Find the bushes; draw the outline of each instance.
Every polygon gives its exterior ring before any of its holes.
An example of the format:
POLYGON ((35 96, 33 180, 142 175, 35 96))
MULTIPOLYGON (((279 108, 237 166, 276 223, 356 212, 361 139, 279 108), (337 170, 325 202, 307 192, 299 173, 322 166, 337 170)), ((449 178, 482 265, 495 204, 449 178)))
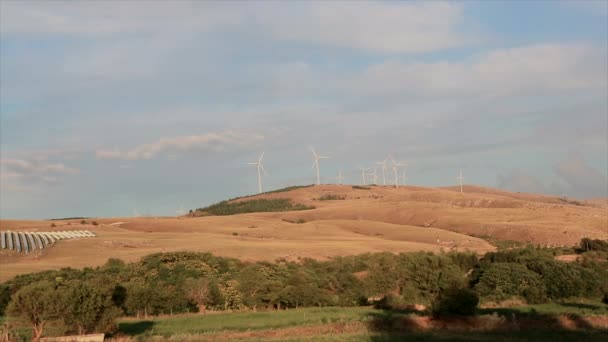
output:
POLYGON ((530 303, 540 303, 546 301, 546 294, 545 285, 541 276, 534 272, 529 270, 525 265, 514 263, 496 263, 490 265, 483 269, 477 283, 474 285, 474 289, 484 300, 489 301, 500 302, 515 297, 521 297, 526 299, 530 303))
POLYGON ((585 270, 576 264, 570 264, 551 259, 545 259, 539 258, 527 262, 526 265, 529 269, 540 275, 543 281, 546 291, 548 297, 552 299, 559 299, 578 296, 590 296, 599 295, 599 293, 587 293, 590 291, 599 291, 600 285, 596 277, 592 274, 586 274, 585 270))
POLYGON ((223 201, 205 208, 200 208, 195 211, 204 212, 213 215, 232 215, 244 213, 263 212, 273 212, 292 211, 314 209, 314 206, 307 206, 300 204, 294 204, 288 199, 254 199, 254 200, 235 202, 223 201))
POLYGON ((579 246, 579 252, 590 251, 608 251, 608 241, 597 239, 595 239, 583 238, 580 243, 579 246))
POLYGON ((362 186, 355 185, 351 187, 353 188, 351 189, 366 190, 371 190, 371 188, 370 187, 362 186))
POLYGON ((439 296, 433 306, 433 312, 435 315, 442 316, 450 315, 467 316, 474 315, 478 304, 479 304, 479 296, 475 291, 465 288, 455 288, 453 289, 449 289, 439 296))
POLYGON ((322 196, 316 199, 316 200, 320 201, 333 200, 345 200, 346 197, 344 196, 335 195, 331 194, 326 194, 322 196))
POLYGON ((554 260, 550 252, 530 248, 489 253, 480 260, 472 253, 382 253, 333 258, 327 261, 304 259, 297 263, 286 261, 247 263, 234 259, 215 256, 209 253, 179 252, 153 254, 142 258, 139 262, 126 264, 119 259, 110 259, 103 266, 81 270, 65 269, 18 276, 0 287, 0 310, 10 297, 8 315, 25 320, 40 333, 49 321, 62 322, 71 332, 111 331, 113 318, 123 312, 129 315, 153 315, 172 312, 177 313, 210 310, 231 310, 335 305, 350 306, 366 304, 369 297, 384 298, 377 304, 386 309, 403 309, 415 304, 432 305, 437 315, 471 315, 480 300, 498 302, 516 297, 534 303, 574 296, 603 297, 608 302, 608 273, 605 263, 564 263, 554 260))

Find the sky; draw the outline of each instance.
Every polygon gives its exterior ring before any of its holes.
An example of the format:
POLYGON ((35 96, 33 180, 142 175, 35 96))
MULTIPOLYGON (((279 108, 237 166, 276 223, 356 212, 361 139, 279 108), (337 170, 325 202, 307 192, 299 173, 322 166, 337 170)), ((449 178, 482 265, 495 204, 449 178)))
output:
POLYGON ((407 164, 408 185, 453 186, 462 167, 465 183, 525 192, 545 193, 581 199, 608 196, 608 1, 518 1, 388 2, 166 1, 1 1, 0 9, 0 218, 37 218, 168 215, 257 191, 256 167, 249 165, 264 150, 264 190, 299 184, 312 184, 315 178, 309 146, 332 159, 321 160, 321 181, 333 184, 340 169, 348 184, 360 183, 359 167, 369 167, 391 155, 407 164))

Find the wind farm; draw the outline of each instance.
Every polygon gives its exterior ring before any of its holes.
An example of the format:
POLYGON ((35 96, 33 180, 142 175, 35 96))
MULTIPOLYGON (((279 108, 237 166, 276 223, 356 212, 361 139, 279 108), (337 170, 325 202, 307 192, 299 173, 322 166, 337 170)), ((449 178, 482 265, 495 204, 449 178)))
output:
POLYGON ((275 342, 500 341, 517 342, 608 341, 608 0, 508 1, 208 1, 184 0, 0 1, 0 342, 270 341, 275 342))

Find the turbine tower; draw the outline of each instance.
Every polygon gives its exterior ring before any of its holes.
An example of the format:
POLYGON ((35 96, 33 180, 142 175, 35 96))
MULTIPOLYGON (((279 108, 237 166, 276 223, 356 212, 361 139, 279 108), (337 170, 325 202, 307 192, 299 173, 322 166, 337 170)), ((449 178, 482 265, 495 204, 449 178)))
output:
POLYGON ((462 172, 463 174, 463 170, 461 167, 459 177, 456 178, 459 180, 460 190, 460 192, 463 193, 463 180, 464 178, 462 172))
POLYGON ((342 175, 342 171, 340 169, 338 175, 336 178, 338 180, 338 184, 341 185, 342 185, 342 182, 344 178, 342 175))
POLYGON ((262 164, 262 160, 264 155, 264 151, 262 153, 256 162, 248 163, 248 165, 256 165, 257 169, 258 181, 258 193, 262 193, 261 170, 265 175, 269 175, 268 174, 262 164))
POLYGON ((360 184, 365 185, 366 185, 366 171, 370 170, 368 169, 370 168, 365 168, 359 167, 359 168, 361 172, 362 179, 362 183, 360 184))
POLYGON ((404 165, 402 177, 402 182, 404 186, 406 185, 407 177, 407 165, 404 165))
POLYGON ((373 171, 368 173, 372 180, 372 184, 377 185, 378 176, 377 173, 377 167, 372 167, 374 168, 370 168, 367 170, 373 170, 373 171))
POLYGON ((319 161, 321 159, 329 159, 330 157, 318 155, 314 149, 315 148, 310 147, 310 149, 313 154, 313 160, 314 158, 313 164, 313 168, 316 168, 317 184, 318 185, 320 185, 320 180, 319 161))
POLYGON ((382 170, 382 173, 383 185, 386 185, 386 174, 388 158, 386 158, 381 162, 377 162, 377 164, 381 166, 382 170))
POLYGON ((400 166, 404 166, 404 164, 396 162, 390 155, 389 157, 391 161, 395 182, 395 188, 398 188, 398 167, 400 166))

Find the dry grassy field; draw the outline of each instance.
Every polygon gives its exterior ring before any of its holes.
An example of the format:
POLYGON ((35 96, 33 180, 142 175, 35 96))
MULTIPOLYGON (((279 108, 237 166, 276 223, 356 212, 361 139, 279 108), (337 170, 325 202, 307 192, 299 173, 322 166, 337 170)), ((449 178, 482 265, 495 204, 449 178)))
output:
POLYGON ((101 265, 112 257, 134 262, 146 254, 182 250, 207 252, 251 261, 283 258, 296 261, 305 257, 326 259, 334 256, 386 251, 395 252, 455 250, 470 250, 482 253, 496 248, 487 241, 508 240, 547 245, 574 245, 583 237, 608 239, 608 208, 605 201, 577 202, 541 195, 513 193, 487 188, 467 186, 463 195, 454 188, 428 188, 408 186, 397 188, 375 186, 368 189, 355 189, 350 186, 324 185, 239 199, 243 201, 255 198, 287 198, 296 203, 315 206, 313 210, 267 213, 256 213, 227 216, 106 218, 94 219, 99 225, 81 224, 79 220, 37 221, 0 220, 0 230, 30 231, 92 230, 98 237, 61 241, 48 248, 25 255, 5 250, 0 252, 0 281, 5 281, 19 274, 65 267, 78 268, 101 265), (317 200, 323 195, 334 195, 344 199, 334 200, 317 200))

